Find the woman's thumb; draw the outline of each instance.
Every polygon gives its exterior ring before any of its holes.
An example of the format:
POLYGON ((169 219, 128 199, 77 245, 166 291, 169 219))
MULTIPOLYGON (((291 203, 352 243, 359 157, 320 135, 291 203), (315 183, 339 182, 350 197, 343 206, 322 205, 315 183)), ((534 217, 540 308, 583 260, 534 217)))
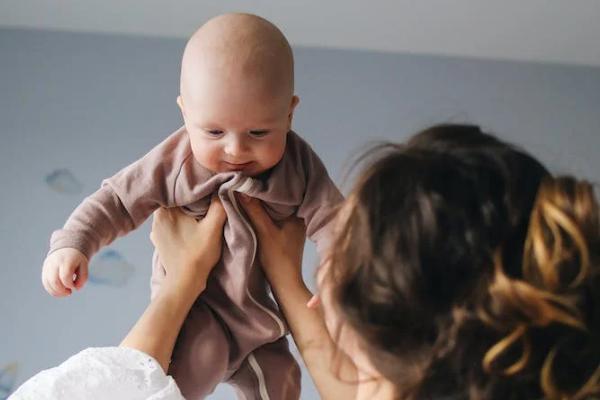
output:
POLYGON ((214 223, 223 225, 226 219, 226 213, 222 204, 217 194, 211 197, 211 202, 207 213, 205 218, 214 222, 214 223))
POLYGON ((263 233, 267 231, 272 223, 269 216, 268 216, 263 207, 258 200, 252 198, 245 194, 241 193, 240 192, 239 197, 244 208, 254 227, 259 233, 263 233))

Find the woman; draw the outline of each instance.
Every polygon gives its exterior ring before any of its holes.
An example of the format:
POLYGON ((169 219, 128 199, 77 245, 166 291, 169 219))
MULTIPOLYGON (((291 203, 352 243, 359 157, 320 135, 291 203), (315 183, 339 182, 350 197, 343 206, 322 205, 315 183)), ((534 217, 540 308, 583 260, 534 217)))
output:
MULTIPOLYGON (((386 145, 369 154, 375 159, 365 168, 339 212, 330 256, 318 275, 320 301, 313 300, 300 275, 304 233, 301 222, 291 219, 278 226, 269 219, 259 202, 242 196, 242 203, 259 237, 259 257, 298 347, 323 399, 537 399, 592 398, 600 396, 600 219, 597 201, 590 184, 567 177, 554 177, 532 156, 471 126, 448 125, 429 128, 402 145, 386 145)), ((218 257, 218 239, 224 218, 213 204, 209 213, 218 216, 198 223, 178 213, 161 211, 153 227, 153 240, 171 275, 193 273, 204 279, 218 257), (195 244, 200 237, 214 241, 196 250, 195 244), (189 237, 199 225, 204 233, 189 237)), ((151 306, 122 344, 150 354, 166 369, 176 334, 156 323, 169 315, 166 301, 151 306)), ((183 301, 168 289, 177 310, 186 310, 195 297, 185 295, 183 301)), ((202 288, 185 288, 190 276, 170 286, 191 294, 202 288)), ((178 328, 186 313, 176 313, 178 328)))
POLYGON ((371 154, 375 159, 363 171, 338 214, 337 227, 328 264, 319 273, 319 291, 326 325, 304 305, 311 295, 303 284, 300 272, 302 233, 298 223, 288 222, 280 228, 272 223, 256 201, 246 198, 247 211, 259 235, 261 261, 300 350, 323 398, 330 399, 350 398, 335 392, 328 371, 346 365, 331 354, 347 354, 358 370, 356 399, 589 399, 600 397, 600 220, 598 204, 590 184, 571 177, 554 177, 528 153, 501 141, 473 126, 447 125, 433 127, 413 137, 406 144, 382 146, 371 154))

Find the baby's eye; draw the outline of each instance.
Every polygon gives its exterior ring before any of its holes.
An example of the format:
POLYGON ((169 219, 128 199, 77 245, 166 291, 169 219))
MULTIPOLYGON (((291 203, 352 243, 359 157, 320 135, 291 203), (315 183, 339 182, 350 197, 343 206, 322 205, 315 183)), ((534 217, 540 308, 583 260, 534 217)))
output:
POLYGON ((268 130, 253 130, 249 131, 249 133, 251 136, 258 137, 263 137, 270 133, 269 132, 268 130))
POLYGON ((208 129, 204 131, 210 136, 219 136, 223 134, 223 131, 221 130, 212 129, 208 129))

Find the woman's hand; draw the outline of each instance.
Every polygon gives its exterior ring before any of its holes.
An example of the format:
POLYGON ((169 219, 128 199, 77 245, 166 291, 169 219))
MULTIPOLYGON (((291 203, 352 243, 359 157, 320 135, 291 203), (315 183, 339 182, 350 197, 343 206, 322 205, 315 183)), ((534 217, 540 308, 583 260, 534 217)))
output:
POLYGON ((185 214, 177 208, 167 209, 160 209, 155 212, 150 239, 158 251, 159 258, 166 271, 166 276, 163 285, 169 286, 174 284, 178 289, 187 288, 198 291, 196 295, 205 288, 208 275, 221 257, 224 223, 226 219, 226 214, 217 196, 213 196, 209 209, 205 217, 199 221, 192 217, 185 214))
POLYGON ((258 235, 259 258, 268 280, 275 291, 290 284, 294 285, 303 282, 301 270, 303 252, 305 240, 305 227, 303 221, 295 217, 291 217, 282 222, 281 226, 277 226, 266 212, 259 200, 240 194, 241 202, 258 235))
POLYGON ((156 359, 167 373, 175 342, 184 321, 197 297, 206 286, 207 276, 221 257, 223 230, 226 214, 218 198, 214 197, 206 215, 200 222, 177 209, 160 209, 155 212, 150 238, 157 249, 161 261, 166 271, 166 276, 157 295, 121 343, 121 347, 129 347, 145 352, 156 359))
POLYGON ((301 272, 303 250, 305 239, 305 228, 303 222, 297 218, 291 217, 278 226, 273 222, 259 201, 240 194, 241 202, 258 235, 259 243, 259 258, 280 307, 287 321, 294 340, 319 392, 322 399, 355 399, 356 391, 355 385, 339 380, 339 376, 334 372, 339 368, 340 374, 351 382, 355 381, 356 375, 354 368, 346 362, 338 365, 334 363, 335 346, 327 330, 323 317, 318 308, 308 308, 306 303, 315 303, 314 299, 309 302, 312 295, 304 283, 301 272))

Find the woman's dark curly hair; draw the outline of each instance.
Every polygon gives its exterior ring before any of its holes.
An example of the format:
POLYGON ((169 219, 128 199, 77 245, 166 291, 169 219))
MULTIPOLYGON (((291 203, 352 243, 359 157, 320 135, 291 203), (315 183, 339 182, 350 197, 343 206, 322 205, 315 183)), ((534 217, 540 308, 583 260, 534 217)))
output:
POLYGON ((600 396, 600 224, 598 206, 591 184, 568 177, 553 177, 543 165, 526 152, 481 131, 477 126, 441 125, 422 131, 404 144, 382 145, 370 153, 370 160, 338 214, 337 229, 324 282, 331 285, 333 302, 344 322, 358 334, 374 365, 388 380, 395 382, 399 399, 459 398, 478 399, 581 399, 600 396))

